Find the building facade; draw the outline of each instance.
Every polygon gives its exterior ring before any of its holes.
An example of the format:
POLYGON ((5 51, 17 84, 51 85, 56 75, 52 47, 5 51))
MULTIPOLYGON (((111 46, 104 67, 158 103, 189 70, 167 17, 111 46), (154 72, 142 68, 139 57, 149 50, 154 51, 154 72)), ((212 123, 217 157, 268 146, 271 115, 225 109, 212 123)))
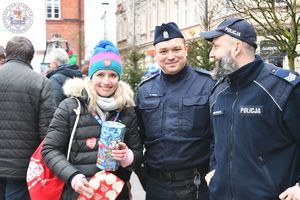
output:
POLYGON ((200 29, 199 26, 203 20, 204 15, 203 14, 205 9, 204 4, 205 0, 131 0, 127 1, 123 0, 117 0, 117 43, 121 52, 126 52, 134 47, 138 48, 146 55, 144 63, 145 63, 145 68, 150 64, 154 64, 153 42, 155 26, 172 21, 177 23, 182 30, 184 35, 188 39, 198 37, 200 29))
MULTIPOLYGON (((184 35, 187 40, 194 38, 198 38, 200 32, 214 28, 225 18, 229 16, 238 16, 238 14, 231 9, 228 0, 221 0, 219 1, 211 0, 131 0, 127 1, 123 0, 117 0, 117 42, 118 46, 123 53, 133 48, 137 48, 146 55, 144 63, 146 69, 147 65, 155 63, 153 52, 153 44, 152 46, 155 26, 164 23, 172 21, 178 24, 184 35), (209 18, 209 23, 205 25, 204 20, 209 18)), ((263 36, 258 36, 258 47, 257 52, 262 55, 267 62, 270 62, 287 68, 288 62, 285 55, 279 52, 278 47, 270 42, 263 36)), ((284 6, 285 1, 280 0, 276 0, 277 6, 284 6)), ((299 63, 299 59, 296 59, 296 71, 300 71, 299 63)), ((237 3, 247 0, 234 0, 237 3)), ((253 23, 257 28, 259 31, 259 27, 257 24, 253 23)))
POLYGON ((79 64, 82 59, 84 55, 84 0, 46 0, 46 38, 48 43, 56 41, 61 42, 62 48, 67 48, 72 49, 77 55, 77 64, 79 64), (67 43, 68 46, 66 46, 66 41, 67 43))

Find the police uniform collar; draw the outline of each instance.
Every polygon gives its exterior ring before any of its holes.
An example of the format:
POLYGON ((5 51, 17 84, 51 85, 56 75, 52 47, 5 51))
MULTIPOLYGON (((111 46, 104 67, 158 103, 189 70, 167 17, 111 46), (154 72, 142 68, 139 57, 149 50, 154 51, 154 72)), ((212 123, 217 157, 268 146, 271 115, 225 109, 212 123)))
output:
POLYGON ((264 66, 263 63, 262 59, 258 56, 257 55, 254 61, 247 64, 235 71, 228 75, 228 79, 227 79, 231 86, 235 87, 239 87, 239 88, 249 84, 250 83, 256 78, 263 67, 264 66))
POLYGON ((184 67, 181 71, 176 74, 165 74, 162 70, 161 76, 163 80, 170 82, 175 82, 183 79, 188 75, 189 71, 189 70, 188 66, 184 66, 184 67))
POLYGON ((144 83, 149 81, 153 79, 157 76, 161 74, 159 73, 155 73, 157 74, 154 74, 143 80, 138 84, 138 88, 139 87, 144 84, 144 83))

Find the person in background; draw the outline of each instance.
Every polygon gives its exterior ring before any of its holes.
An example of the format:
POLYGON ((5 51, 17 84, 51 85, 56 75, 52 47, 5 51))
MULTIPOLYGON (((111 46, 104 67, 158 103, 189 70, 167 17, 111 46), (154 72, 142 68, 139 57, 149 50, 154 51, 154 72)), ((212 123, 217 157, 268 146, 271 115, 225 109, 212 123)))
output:
POLYGON ((142 139, 145 149, 144 157, 145 161, 146 171, 148 175, 145 180, 144 186, 146 193, 146 200, 197 200, 208 200, 208 189, 204 177, 208 170, 210 145, 212 137, 210 128, 208 99, 214 83, 207 71, 200 69, 194 69, 186 64, 188 47, 183 36, 178 27, 175 23, 171 22, 160 26, 156 26, 154 39, 155 57, 161 69, 161 73, 158 73, 143 81, 139 86, 136 100, 138 117, 142 139))
POLYGON ((82 73, 81 71, 76 64, 68 64, 68 55, 66 51, 64 49, 60 48, 55 48, 50 52, 49 59, 50 63, 48 72, 46 76, 51 81, 52 85, 52 88, 57 106, 63 99, 67 98, 64 94, 62 89, 63 85, 67 79, 77 77, 82 78, 82 73))
POLYGON ((4 47, 0 45, 0 66, 4 64, 6 59, 5 52, 5 48, 4 47))
POLYGON ((142 80, 143 80, 157 73, 160 73, 160 69, 157 65, 153 64, 150 64, 148 67, 148 68, 145 72, 142 78, 142 80))
POLYGON ((86 64, 82 66, 81 71, 84 77, 88 76, 88 72, 89 66, 90 65, 86 64))
POLYGON ((275 66, 264 62, 261 57, 255 54, 257 37, 255 28, 243 18, 226 18, 215 30, 201 33, 202 37, 212 42, 212 49, 209 56, 215 60, 216 66, 212 74, 215 79, 219 79, 212 93, 210 100, 210 107, 211 119, 214 137, 213 150, 211 159, 210 172, 206 177, 209 184, 210 200, 223 200, 236 199, 251 200, 256 199, 265 200, 284 199, 288 200, 293 198, 300 179, 300 122, 300 77, 293 72, 275 66))
POLYGON ((73 50, 74 49, 70 49, 68 52, 68 57, 69 55, 68 62, 68 63, 72 65, 76 65, 77 63, 77 56, 73 50))
POLYGON ((4 197, 0 198, 6 200, 14 200, 19 199, 26 200, 30 199, 27 187, 26 178, 27 169, 29 164, 30 158, 33 153, 47 133, 47 129, 55 109, 55 102, 52 94, 50 81, 45 77, 33 71, 31 64, 34 54, 34 48, 30 40, 24 37, 16 36, 9 40, 6 46, 6 63, 0 67, 0 122, 0 181, 4 186, 4 197))
POLYGON ((66 183, 61 200, 77 199, 78 195, 84 192, 91 193, 91 189, 88 185, 88 180, 96 173, 100 171, 96 166, 97 155, 98 151, 98 143, 101 131, 101 124, 105 121, 116 121, 126 125, 124 142, 119 143, 120 150, 113 150, 113 157, 120 163, 121 167, 113 173, 126 182, 126 184, 117 199, 120 200, 130 200, 130 191, 129 182, 131 171, 141 164, 142 156, 142 147, 138 127, 137 119, 134 108, 133 92, 128 84, 121 80, 122 71, 121 58, 118 50, 110 41, 102 40, 96 46, 90 61, 88 76, 85 80, 79 79, 69 79, 64 86, 65 95, 72 97, 76 97, 80 100, 81 106, 80 117, 72 145, 69 162, 66 159, 66 148, 70 139, 71 128, 73 125, 76 117, 73 109, 77 108, 77 101, 73 98, 67 98, 61 102, 55 113, 50 125, 42 152, 43 158, 48 167, 62 180, 66 183))

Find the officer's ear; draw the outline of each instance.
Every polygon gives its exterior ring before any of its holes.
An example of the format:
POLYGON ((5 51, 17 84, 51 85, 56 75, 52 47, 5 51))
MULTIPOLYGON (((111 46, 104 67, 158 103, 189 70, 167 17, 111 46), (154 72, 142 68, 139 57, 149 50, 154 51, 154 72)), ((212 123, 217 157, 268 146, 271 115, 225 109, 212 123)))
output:
POLYGON ((236 40, 233 45, 233 55, 237 56, 241 51, 243 47, 242 41, 238 40, 236 40))
POLYGON ((188 43, 187 45, 186 43, 184 47, 186 52, 188 52, 189 47, 188 43))

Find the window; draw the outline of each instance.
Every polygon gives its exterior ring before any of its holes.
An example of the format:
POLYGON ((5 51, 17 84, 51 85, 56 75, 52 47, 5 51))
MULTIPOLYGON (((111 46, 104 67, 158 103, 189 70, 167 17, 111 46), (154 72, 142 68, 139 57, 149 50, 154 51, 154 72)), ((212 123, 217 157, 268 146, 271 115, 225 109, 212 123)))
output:
POLYGON ((47 19, 60 19, 60 0, 46 0, 46 7, 47 19))
POLYGON ((159 15, 160 13, 160 18, 159 22, 160 24, 165 22, 166 18, 166 5, 164 0, 160 0, 160 6, 159 4, 160 8, 160 12, 159 15))
POLYGON ((204 17, 200 14, 206 14, 203 12, 205 12, 203 7, 204 7, 205 5, 204 4, 206 3, 202 2, 198 1, 200 0, 194 0, 193 2, 194 14, 193 12, 194 16, 194 20, 193 22, 194 24, 201 23, 201 19, 204 17), (201 6, 203 5, 203 6, 202 8, 201 6))
POLYGON ((151 12, 150 10, 151 14, 151 30, 154 30, 156 25, 157 25, 157 10, 156 1, 154 0, 152 0, 151 5, 151 12))
POLYGON ((121 17, 120 15, 118 26, 118 41, 120 42, 126 40, 128 32, 128 25, 126 15, 124 12, 121 17))
POLYGON ((140 17, 140 26, 141 32, 139 33, 143 34, 146 34, 147 32, 147 10, 145 9, 140 10, 142 11, 140 17))
POLYGON ((173 9, 172 8, 173 14, 173 21, 177 23, 179 22, 179 1, 178 0, 174 0, 173 9))
POLYGON ((188 24, 188 11, 189 13, 188 5, 188 1, 186 0, 184 2, 184 26, 187 26, 188 24))

